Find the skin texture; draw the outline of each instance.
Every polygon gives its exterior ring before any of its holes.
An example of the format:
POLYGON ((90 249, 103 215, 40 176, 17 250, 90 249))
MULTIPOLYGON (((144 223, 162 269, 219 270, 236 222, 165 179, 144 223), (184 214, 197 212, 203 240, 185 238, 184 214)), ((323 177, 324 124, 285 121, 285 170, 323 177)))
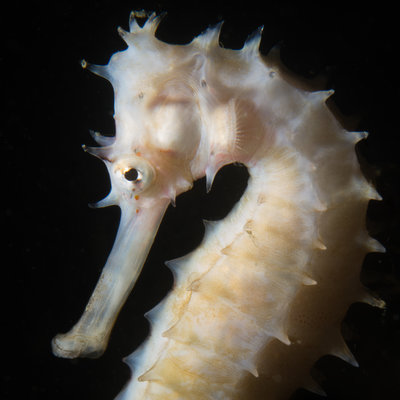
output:
POLYGON ((159 21, 153 14, 142 29, 131 19, 131 33, 121 32, 129 50, 114 55, 107 67, 90 66, 92 71, 110 80, 116 92, 115 115, 117 132, 115 140, 96 139, 104 147, 87 150, 105 161, 113 184, 111 193, 99 206, 118 204, 122 211, 122 222, 115 246, 83 317, 68 334, 58 336, 53 343, 54 354, 65 357, 97 356, 104 350, 113 323, 122 304, 137 278, 168 202, 191 187, 193 181, 206 175, 208 189, 217 171, 224 165, 239 161, 248 168, 250 179, 241 200, 224 220, 207 225, 206 234, 198 249, 181 259, 168 263, 175 276, 175 288, 148 317, 152 325, 152 335, 127 362, 134 370, 131 382, 121 399, 216 399, 251 398, 286 399, 300 385, 318 391, 308 374, 312 366, 324 353, 336 355, 355 365, 355 361, 341 337, 339 325, 351 303, 362 300, 378 307, 384 304, 366 293, 358 279, 362 261, 368 251, 383 251, 382 247, 368 236, 364 222, 368 201, 380 197, 361 175, 353 145, 365 134, 345 131, 324 104, 331 92, 308 92, 294 85, 276 65, 272 56, 265 61, 258 53, 260 30, 250 37, 241 51, 224 50, 218 46, 219 27, 210 29, 186 46, 171 46, 158 41, 153 37, 159 21), (125 177, 132 168, 143 174, 138 181, 125 177), (139 229, 125 230, 132 225, 139 229), (121 291, 120 282, 127 283, 121 291))

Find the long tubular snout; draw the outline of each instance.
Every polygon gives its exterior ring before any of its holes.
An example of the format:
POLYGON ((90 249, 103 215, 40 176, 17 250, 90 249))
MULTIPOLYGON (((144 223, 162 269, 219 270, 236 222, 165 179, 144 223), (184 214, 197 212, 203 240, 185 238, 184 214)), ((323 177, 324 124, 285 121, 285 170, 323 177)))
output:
POLYGON ((99 357, 105 351, 112 328, 120 310, 138 278, 169 202, 163 200, 151 209, 140 209, 139 214, 134 207, 122 207, 120 224, 114 245, 98 282, 81 318, 69 332, 57 335, 53 338, 52 347, 54 355, 66 358, 88 357, 93 358, 99 357))

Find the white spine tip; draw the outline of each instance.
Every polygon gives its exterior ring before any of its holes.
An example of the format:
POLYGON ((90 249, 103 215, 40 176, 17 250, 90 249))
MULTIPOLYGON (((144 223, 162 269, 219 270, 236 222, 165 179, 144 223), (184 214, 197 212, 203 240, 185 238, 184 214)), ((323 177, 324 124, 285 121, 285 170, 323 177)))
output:
POLYGON ((88 153, 104 161, 108 161, 111 162, 110 158, 111 148, 109 147, 90 147, 83 144, 82 147, 83 150, 88 153))
POLYGON ((214 178, 215 177, 210 174, 207 174, 206 177, 206 193, 209 193, 211 190, 214 178))
POLYGON ((253 369, 249 371, 254 377, 258 378, 259 376, 259 374, 256 368, 253 369))
POLYGON ((99 65, 91 64, 84 60, 81 61, 81 66, 85 69, 87 69, 96 75, 97 75, 111 82, 111 77, 109 69, 107 65, 99 65))
POLYGON ((258 378, 259 376, 258 370, 257 369, 255 365, 247 361, 243 362, 241 362, 241 365, 244 370, 247 371, 255 377, 258 378))
POLYGON ((317 285, 317 281, 307 276, 305 276, 302 281, 303 285, 308 286, 317 285))
POLYGON ((325 100, 326 100, 334 94, 336 92, 332 89, 328 90, 327 90, 323 92, 324 94, 325 100))
POLYGON ((277 338, 277 339, 286 345, 288 345, 288 347, 292 343, 288 336, 285 332, 281 332, 274 336, 277 338))
POLYGON ((310 95, 313 100, 317 103, 324 103, 334 94, 334 90, 332 89, 330 90, 326 90, 311 92, 310 95))
POLYGON ((104 208, 109 206, 118 205, 118 200, 111 191, 111 193, 103 199, 97 202, 88 204, 89 208, 95 209, 100 208, 104 208))
POLYGON ((245 42, 245 43, 242 50, 245 54, 249 54, 253 55, 258 54, 259 49, 262 37, 262 33, 264 28, 264 26, 260 26, 249 36, 245 42))
POLYGON ((219 42, 220 32, 223 24, 223 20, 213 26, 211 26, 193 40, 192 43, 198 44, 199 45, 204 48, 217 47, 219 47, 219 42))
POLYGON ((369 183, 366 183, 362 186, 364 186, 364 191, 366 199, 371 200, 381 201, 383 199, 382 197, 377 191, 373 185, 369 183))
POLYGON ((176 206, 176 191, 174 187, 172 186, 170 186, 167 193, 166 197, 170 200, 171 205, 174 207, 176 206))
POLYGON ((359 301, 370 305, 371 306, 383 309, 386 307, 386 302, 381 299, 378 298, 367 292, 364 292, 360 298, 359 301))
POLYGON ((378 241, 377 240, 370 237, 367 240, 367 249, 371 252, 386 253, 386 250, 384 246, 378 241))
POLYGON ((316 240, 315 242, 314 240, 314 246, 315 248, 323 251, 327 250, 327 246, 321 241, 320 240, 316 240))
POLYGON ((215 177, 219 169, 220 168, 212 163, 206 168, 206 191, 208 194, 211 190, 213 183, 215 177))
POLYGON ((354 143, 360 142, 359 141, 367 138, 369 134, 367 133, 369 132, 364 131, 358 132, 360 131, 353 131, 355 132, 350 132, 351 137, 354 143))
POLYGON ((89 130, 89 132, 92 137, 96 142, 97 143, 102 146, 111 146, 115 141, 115 137, 113 136, 105 136, 100 133, 100 132, 92 130, 89 130))
POLYGON ((179 259, 172 259, 174 260, 169 260, 164 262, 164 263, 172 272, 176 273, 179 268, 181 263, 180 263, 179 259))
POLYGON ((339 358, 348 363, 354 367, 359 367, 359 365, 357 361, 354 356, 345 344, 342 348, 334 350, 330 354, 339 358))
POLYGON ((125 43, 129 45, 131 44, 129 39, 130 37, 130 33, 124 30, 122 27, 118 26, 117 29, 117 31, 120 36, 125 42, 125 43))
POLYGON ((327 353, 331 355, 335 356, 350 364, 355 367, 359 367, 359 365, 353 354, 348 347, 341 334, 339 332, 336 340, 334 345, 327 353))
POLYGON ((164 303, 162 302, 160 302, 154 307, 150 310, 144 314, 144 316, 149 322, 152 326, 153 326, 155 322, 158 318, 162 311, 164 303))
POLYGON ((165 265, 170 269, 174 276, 175 280, 179 279, 178 278, 179 272, 184 265, 185 262, 188 256, 189 255, 186 255, 175 259, 169 260, 164 262, 165 265))
POLYGON ((133 10, 130 14, 129 19, 129 25, 130 33, 133 33, 139 30, 140 28, 139 24, 137 22, 135 16, 136 18, 136 14, 133 10))

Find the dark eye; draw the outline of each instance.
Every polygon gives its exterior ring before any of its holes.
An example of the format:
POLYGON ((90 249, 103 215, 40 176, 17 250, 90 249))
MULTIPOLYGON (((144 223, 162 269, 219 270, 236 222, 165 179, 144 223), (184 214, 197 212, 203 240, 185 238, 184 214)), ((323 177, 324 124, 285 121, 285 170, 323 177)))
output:
POLYGON ((139 175, 139 174, 138 170, 134 168, 131 168, 125 172, 124 175, 125 179, 129 181, 136 181, 138 179, 139 175))

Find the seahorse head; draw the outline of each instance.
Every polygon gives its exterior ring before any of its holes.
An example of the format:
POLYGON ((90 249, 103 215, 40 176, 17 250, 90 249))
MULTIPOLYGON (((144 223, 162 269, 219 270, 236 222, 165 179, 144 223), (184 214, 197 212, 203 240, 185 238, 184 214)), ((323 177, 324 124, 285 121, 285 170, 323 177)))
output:
MULTIPOLYGON (((250 40, 240 52, 221 48, 218 43, 221 24, 209 29, 186 46, 166 44, 155 37, 155 32, 162 16, 150 15, 143 27, 139 26, 135 17, 143 17, 142 13, 134 12, 131 16, 129 33, 119 27, 119 33, 128 45, 127 49, 113 55, 107 66, 83 65, 112 83, 115 94, 115 113, 116 135, 114 139, 108 139, 109 145, 102 148, 85 148, 90 152, 100 157, 106 162, 113 186, 111 193, 99 206, 129 201, 137 205, 138 213, 142 208, 153 207, 151 198, 175 200, 176 196, 191 187, 194 180, 206 175, 208 190, 216 173, 222 166, 232 162, 249 162, 259 144, 260 122, 254 117, 253 106, 245 100, 247 94, 240 87, 240 80, 234 77, 227 81, 226 76, 243 75, 248 65, 248 59, 258 56, 258 46, 261 32, 250 40), (247 125, 246 141, 241 140, 240 123, 247 125), (219 62, 222 69, 218 73, 219 62)), ((100 143, 104 140, 97 135, 100 143)))
MULTIPOLYGON (((112 189, 108 197, 99 203, 98 207, 116 203, 123 208, 128 204, 138 213, 145 209, 152 209, 156 203, 166 199, 173 202, 178 194, 189 189, 196 178, 192 173, 193 161, 198 151, 201 135, 201 127, 197 104, 194 100, 194 87, 190 79, 181 79, 191 60, 185 60, 182 52, 178 51, 170 65, 165 61, 170 59, 164 52, 171 52, 166 45, 155 38, 154 33, 160 18, 152 16, 141 29, 135 19, 131 20, 131 34, 118 29, 129 45, 125 51, 114 54, 107 66, 88 66, 91 71, 106 78, 112 83, 115 94, 115 113, 116 135, 111 139, 106 139, 107 146, 99 148, 84 148, 89 152, 103 159, 107 166, 112 181, 112 189)), ((97 135, 98 143, 104 143, 104 138, 97 135)))

